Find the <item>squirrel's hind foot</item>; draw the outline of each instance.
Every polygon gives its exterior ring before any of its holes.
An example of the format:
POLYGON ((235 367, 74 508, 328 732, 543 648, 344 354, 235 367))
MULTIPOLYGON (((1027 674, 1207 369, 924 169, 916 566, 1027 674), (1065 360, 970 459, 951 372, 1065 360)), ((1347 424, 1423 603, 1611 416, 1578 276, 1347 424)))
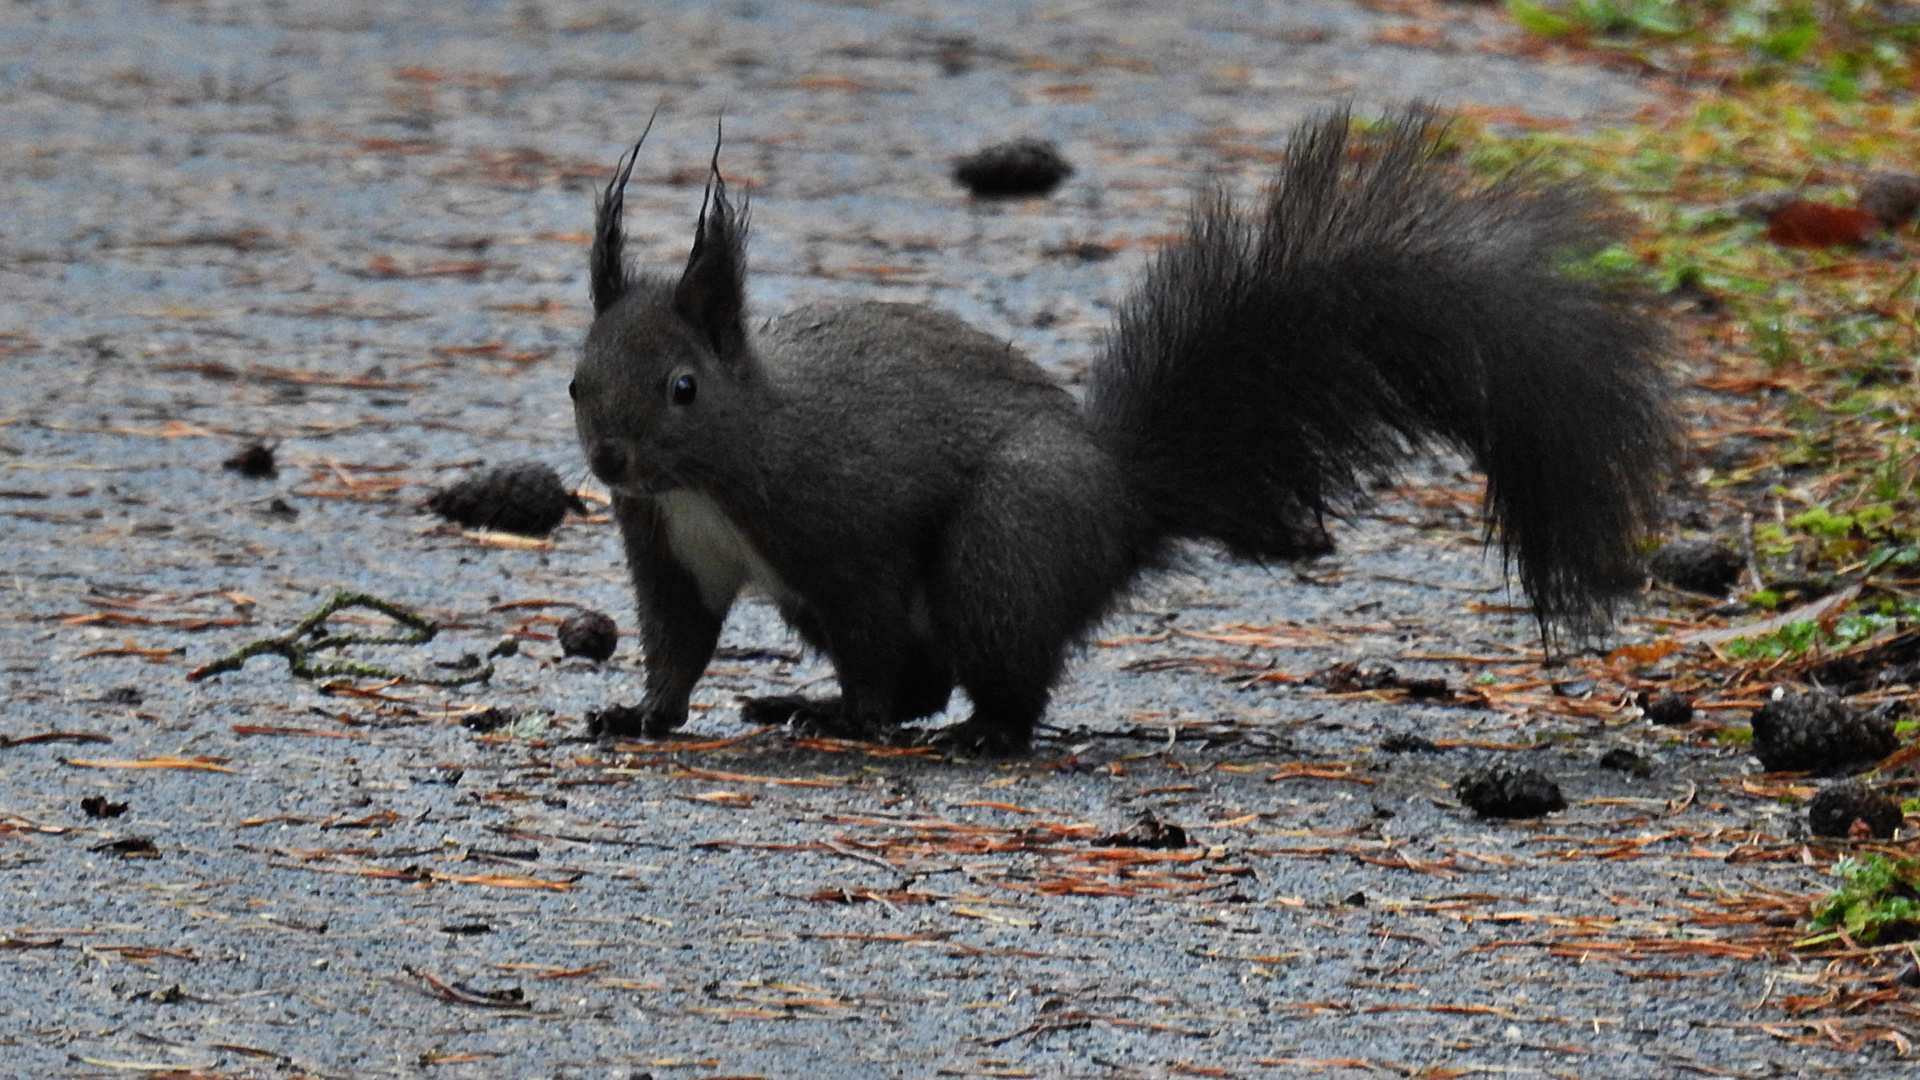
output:
POLYGON ((1031 749, 1031 736, 1018 731, 1008 730, 1005 726, 985 721, 976 715, 965 721, 928 732, 923 740, 924 744, 945 750, 992 758, 1013 758, 1027 756, 1031 749))
POLYGON ((775 695, 748 699, 742 702, 740 712, 741 721, 752 726, 786 725, 794 735, 861 741, 886 742, 886 732, 872 731, 848 717, 841 698, 810 698, 800 695, 775 695))

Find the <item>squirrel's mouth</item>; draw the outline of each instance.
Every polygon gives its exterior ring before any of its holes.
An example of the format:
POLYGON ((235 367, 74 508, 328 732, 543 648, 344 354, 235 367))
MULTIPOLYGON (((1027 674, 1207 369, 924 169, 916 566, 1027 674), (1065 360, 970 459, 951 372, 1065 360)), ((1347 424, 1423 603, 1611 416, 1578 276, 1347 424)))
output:
POLYGON ((648 496, 667 486, 661 471, 643 458, 630 443, 623 440, 604 438, 593 441, 585 447, 589 468, 596 477, 610 488, 627 496, 648 496))

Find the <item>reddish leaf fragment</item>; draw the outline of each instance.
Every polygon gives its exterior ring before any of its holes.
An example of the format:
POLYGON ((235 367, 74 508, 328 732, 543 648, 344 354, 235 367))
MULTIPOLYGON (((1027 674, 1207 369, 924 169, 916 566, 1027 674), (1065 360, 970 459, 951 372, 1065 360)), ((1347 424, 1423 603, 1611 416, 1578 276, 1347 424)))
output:
POLYGON ((1767 239, 1779 245, 1800 248, 1818 248, 1862 245, 1873 239, 1882 227, 1879 217, 1869 211, 1851 207, 1836 207, 1796 200, 1776 208, 1768 218, 1767 239))

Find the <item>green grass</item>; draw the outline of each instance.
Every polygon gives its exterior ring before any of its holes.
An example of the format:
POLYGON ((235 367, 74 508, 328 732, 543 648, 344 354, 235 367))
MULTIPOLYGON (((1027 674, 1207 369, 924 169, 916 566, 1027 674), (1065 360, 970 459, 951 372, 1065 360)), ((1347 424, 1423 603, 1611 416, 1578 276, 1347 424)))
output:
MULTIPOLYGON (((1696 478, 1721 501, 1740 504, 1757 519, 1753 537, 1764 575, 1776 580, 1825 575, 1895 580, 1920 563, 1920 278, 1911 256, 1914 233, 1909 225, 1890 254, 1841 248, 1808 250, 1780 247, 1735 207, 1743 197, 1788 190, 1811 202, 1849 204, 1868 172, 1920 170, 1920 20, 1894 21, 1866 0, 1675 3, 1664 0, 1513 0, 1508 9, 1520 27, 1551 45, 1629 59, 1646 70, 1672 74, 1670 103, 1623 130, 1505 136, 1470 130, 1461 137, 1473 166, 1494 173, 1521 164, 1598 187, 1642 223, 1632 242, 1601 257, 1603 273, 1634 275, 1663 292, 1684 285, 1717 298, 1716 310, 1676 315, 1680 344, 1704 405, 1693 434, 1701 447, 1732 446, 1696 478)), ((1788 629, 1762 647, 1795 653, 1835 627, 1788 629)))
POLYGON ((1871 853, 1862 858, 1844 858, 1834 865, 1832 873, 1843 881, 1839 889, 1811 905, 1811 930, 1842 932, 1858 944, 1872 944, 1884 937, 1901 941, 1920 934, 1920 864, 1911 859, 1891 859, 1871 853))

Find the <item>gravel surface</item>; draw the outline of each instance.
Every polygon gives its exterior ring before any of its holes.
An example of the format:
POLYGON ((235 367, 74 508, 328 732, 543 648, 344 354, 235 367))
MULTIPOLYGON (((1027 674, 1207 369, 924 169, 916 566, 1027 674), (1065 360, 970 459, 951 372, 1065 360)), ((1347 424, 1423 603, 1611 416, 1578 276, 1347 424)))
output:
MULTIPOLYGON (((1744 783, 1752 760, 1635 720, 1588 686, 1563 687, 1564 709, 1501 711, 1385 690, 1336 693, 1282 680, 1359 659, 1466 690, 1540 675, 1529 623, 1478 546, 1473 480, 1442 462, 1340 532, 1341 554, 1293 569, 1232 566, 1203 553, 1149 585, 1073 669, 1031 762, 959 761, 748 732, 733 713, 738 694, 816 689, 829 675, 758 603, 736 613, 683 744, 605 749, 583 739, 588 711, 637 698, 641 671, 630 638, 608 664, 561 658, 557 627, 579 607, 633 621, 616 535, 600 512, 572 518, 544 543, 460 531, 420 509, 431 492, 482 466, 539 460, 584 483, 564 387, 587 317, 584 257, 592 194, 657 104, 661 114, 627 197, 635 257, 665 267, 683 259, 717 120, 725 115, 725 170, 754 203, 752 299, 760 313, 845 294, 937 303, 1016 343, 1075 383, 1114 304, 1209 171, 1254 183, 1297 120, 1348 97, 1364 112, 1408 99, 1581 122, 1626 115, 1652 97, 1618 74, 1521 59, 1495 16, 1476 5, 1300 3, 139 3, 15 3, 0 12, 1 356, 14 391, 0 405, 0 532, 8 554, 0 645, 0 1076, 300 1077, 1547 1076, 1564 1077, 1906 1075, 1896 1042, 1855 1025, 1816 1029, 1780 1007, 1820 973, 1707 916, 1826 886, 1797 856, 1798 812, 1744 783), (296 680, 276 655, 195 683, 186 674, 248 641, 281 634, 339 589, 366 592, 441 620, 432 643, 354 651, 389 668, 457 678, 512 636, 490 681, 443 689, 371 678, 296 680), (1047 201, 971 204, 949 177, 954 157, 1023 136, 1054 140, 1076 171, 1047 201), (1572 806, 1535 821, 1482 821, 1458 806, 1453 780, 1490 762, 1542 769, 1572 806), (1144 814, 1184 831, 1187 847, 1116 847, 1144 814), (272 448, 277 473, 251 477, 221 464, 256 440, 272 448), (1647 776, 1596 765, 1623 745, 1647 759, 1647 776)), ((335 626, 384 633, 383 618, 351 608, 335 626)))

